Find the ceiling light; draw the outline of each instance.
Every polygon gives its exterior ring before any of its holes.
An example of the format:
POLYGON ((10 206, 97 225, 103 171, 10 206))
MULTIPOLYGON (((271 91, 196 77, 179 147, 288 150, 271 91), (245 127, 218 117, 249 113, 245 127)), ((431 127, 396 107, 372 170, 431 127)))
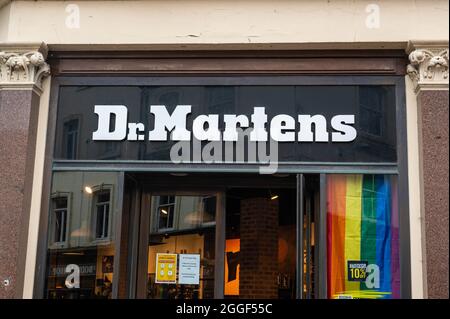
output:
POLYGON ((63 254, 63 255, 76 256, 80 256, 84 255, 84 252, 66 252, 64 253, 63 254))
POLYGON ((276 194, 273 194, 271 190, 271 189, 267 190, 269 191, 269 196, 270 200, 274 200, 278 198, 280 196, 276 194))

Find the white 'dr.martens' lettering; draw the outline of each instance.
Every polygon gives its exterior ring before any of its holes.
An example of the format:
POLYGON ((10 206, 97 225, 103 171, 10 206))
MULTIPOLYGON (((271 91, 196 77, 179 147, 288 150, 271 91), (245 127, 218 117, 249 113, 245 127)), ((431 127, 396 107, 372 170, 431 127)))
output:
MULTIPOLYGON (((239 115, 229 114, 221 115, 217 114, 199 115, 192 120, 192 134, 187 128, 188 117, 191 113, 192 105, 178 105, 170 115, 165 105, 150 105, 150 113, 154 115, 154 128, 148 134, 148 141, 191 141, 192 137, 201 141, 236 141, 238 137, 237 128, 251 128, 250 141, 255 142, 263 142, 268 141, 268 135, 276 142, 350 142, 356 139, 357 132, 353 125, 355 124, 355 116, 350 114, 336 115, 330 119, 330 126, 326 117, 320 114, 311 115, 305 114, 299 114, 296 119, 290 115, 282 114, 274 116, 269 123, 265 107, 254 107, 250 118, 246 115, 239 115), (221 118, 224 122, 224 131, 219 130, 221 118)), ((94 111, 98 116, 98 127, 91 137, 95 141, 118 141, 126 139, 130 141, 145 141, 145 127, 143 123, 128 123, 128 108, 123 105, 95 105, 94 111)))

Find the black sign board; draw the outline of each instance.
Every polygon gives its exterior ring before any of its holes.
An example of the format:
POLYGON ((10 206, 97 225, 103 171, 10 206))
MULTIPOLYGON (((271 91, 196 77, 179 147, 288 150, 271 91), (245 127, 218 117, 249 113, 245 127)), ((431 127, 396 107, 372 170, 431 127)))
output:
MULTIPOLYGON (((264 131, 271 138, 274 128, 283 128, 283 133, 292 133, 292 139, 278 142, 277 159, 279 163, 315 162, 340 163, 395 163, 397 159, 396 152, 396 123, 395 86, 368 86, 349 85, 337 86, 310 86, 278 85, 276 86, 62 86, 59 93, 55 153, 55 159, 82 160, 128 160, 133 161, 146 160, 171 162, 171 150, 179 140, 171 139, 170 124, 158 122, 163 118, 150 111, 153 106, 163 106, 168 115, 173 115, 178 106, 190 106, 189 111, 185 118, 185 127, 192 138, 188 143, 194 141, 193 124, 197 118, 205 118, 204 116, 217 116, 217 127, 222 135, 226 125, 225 115, 239 116, 243 115, 248 121, 244 127, 252 128, 255 111, 263 111, 267 121, 261 124, 264 131), (126 110, 126 123, 116 123, 116 115, 111 113, 106 129, 112 132, 120 125, 126 127, 126 133, 117 140, 103 140, 95 137, 94 132, 99 131, 100 121, 99 114, 94 111, 98 105, 123 106, 126 110), (155 124, 167 125, 168 140, 159 140, 149 133, 156 129, 155 124), (356 133, 351 140, 339 140, 340 135, 345 137, 345 126, 356 133), (323 121, 303 122, 315 116, 323 121), (351 122, 342 122, 341 116, 351 117, 351 122), (306 134, 309 130, 312 134, 310 140, 306 134), (133 131, 140 134, 134 136, 133 131)), ((200 142, 202 150, 210 141, 204 140, 200 142)), ((245 160, 249 158, 249 150, 244 148, 245 160)))

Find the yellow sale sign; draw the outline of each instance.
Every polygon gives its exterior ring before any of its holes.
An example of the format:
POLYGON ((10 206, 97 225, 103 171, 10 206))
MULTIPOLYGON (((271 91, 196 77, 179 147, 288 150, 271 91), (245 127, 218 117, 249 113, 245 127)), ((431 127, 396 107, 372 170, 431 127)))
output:
POLYGON ((176 284, 177 264, 177 254, 172 254, 158 253, 156 256, 156 274, 155 283, 176 284))

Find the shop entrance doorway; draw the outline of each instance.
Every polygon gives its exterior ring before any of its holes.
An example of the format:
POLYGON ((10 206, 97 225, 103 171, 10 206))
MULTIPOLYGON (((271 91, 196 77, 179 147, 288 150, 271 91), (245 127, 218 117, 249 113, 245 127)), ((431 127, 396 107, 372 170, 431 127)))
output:
POLYGON ((298 298, 315 298, 317 275, 315 259, 317 255, 316 222, 319 211, 319 175, 308 175, 282 174, 269 176, 249 174, 161 174, 136 173, 127 175, 125 182, 124 211, 128 211, 130 227, 128 257, 131 267, 137 270, 129 272, 129 293, 135 297, 156 299, 265 298, 293 299, 298 298))
POLYGON ((231 188, 226 191, 226 225, 224 297, 229 298, 237 297, 242 298, 295 298, 296 256, 296 194, 294 188, 284 188, 274 189, 259 186, 258 188, 231 188))

